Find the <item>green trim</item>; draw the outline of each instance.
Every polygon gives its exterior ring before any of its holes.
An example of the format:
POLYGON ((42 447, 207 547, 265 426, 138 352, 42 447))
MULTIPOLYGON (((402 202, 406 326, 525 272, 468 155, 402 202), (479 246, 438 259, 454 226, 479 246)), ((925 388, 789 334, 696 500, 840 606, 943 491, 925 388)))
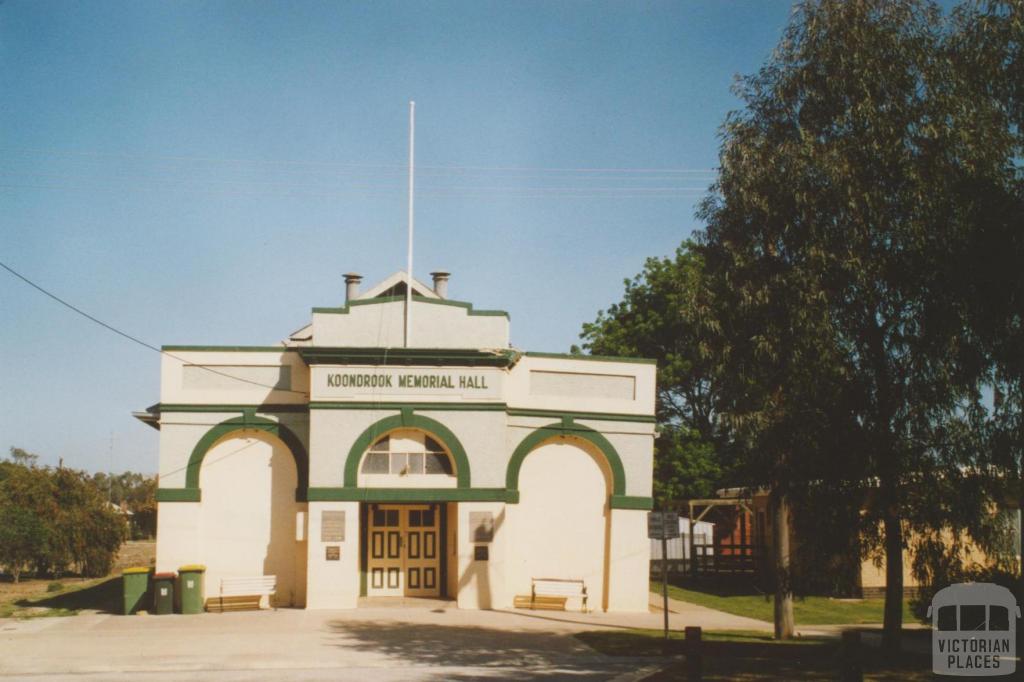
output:
POLYGON ((201 492, 199 489, 187 488, 160 488, 156 490, 155 498, 157 502, 201 502, 201 492))
POLYGON ((606 356, 541 352, 529 351, 524 354, 528 357, 580 360, 607 362, 634 363, 635 364, 657 364, 657 359, 617 356, 606 356))
POLYGON ((305 404, 254 404, 250 405, 234 404, 166 404, 162 403, 157 406, 159 413, 227 413, 253 411, 257 413, 304 413, 309 411, 309 405, 305 404))
MULTIPOLYGON (((315 487, 308 490, 308 498, 309 502, 357 502, 380 503, 419 502, 503 502, 514 505, 519 502, 519 490, 508 490, 500 488, 445 488, 441 489, 429 488, 347 488, 315 487)), ((653 509, 653 499, 648 497, 612 495, 610 499, 611 508, 616 509, 647 510, 653 509)))
POLYGON ((201 345, 164 345, 160 347, 162 351, 183 351, 206 352, 295 352, 295 347, 279 346, 223 346, 201 345))
POLYGON ((569 416, 574 419, 617 421, 627 422, 656 423, 656 417, 652 415, 642 415, 618 413, 572 412, 557 410, 548 410, 511 407, 507 409, 508 416, 540 417, 547 418, 561 418, 565 416, 569 416))
POLYGON ((202 462, 210 448, 223 437, 235 432, 250 429, 263 431, 280 438, 289 449, 295 461, 297 477, 296 501, 303 502, 307 500, 305 496, 308 485, 308 453, 300 440, 286 425, 255 415, 254 411, 247 408, 241 417, 232 418, 210 428, 198 442, 192 452, 187 467, 185 489, 192 489, 199 493, 199 476, 202 462))
POLYGON ((242 413, 249 411, 266 414, 287 413, 302 414, 314 409, 331 410, 395 410, 406 408, 423 411, 506 411, 509 416, 560 418, 566 415, 578 420, 596 420, 647 423, 656 423, 656 416, 619 413, 578 412, 509 407, 503 402, 413 402, 391 401, 312 401, 307 404, 256 404, 252 405, 234 404, 158 404, 158 413, 242 413))
POLYGON ((550 410, 508 407, 505 403, 475 402, 419 402, 377 401, 373 402, 359 401, 315 401, 309 403, 309 409, 342 410, 398 410, 404 408, 409 408, 419 411, 505 411, 510 416, 550 418, 561 418, 565 416, 580 420, 595 420, 646 423, 654 424, 657 420, 655 416, 620 413, 568 412, 561 410, 550 410))
POLYGON ((653 509, 653 499, 650 497, 632 496, 618 495, 611 495, 610 505, 612 509, 647 510, 653 509))
POLYGON ((306 364, 369 365, 490 367, 509 368, 517 363, 520 355, 516 350, 483 351, 478 349, 396 348, 360 347, 323 347, 307 346, 297 350, 306 364))
POLYGON ((360 532, 360 597, 367 597, 368 549, 368 541, 369 509, 367 505, 359 504, 360 532))
MULTIPOLYGON (((421 296, 413 295, 411 299, 415 302, 464 308, 469 316, 502 316, 510 319, 509 312, 500 310, 474 310, 472 304, 468 302, 445 299, 435 299, 421 296)), ((356 306, 382 304, 406 301, 406 296, 390 296, 350 301, 343 307, 314 307, 311 312, 321 314, 349 314, 351 308, 356 306)))
POLYGON ((516 448, 508 464, 506 476, 506 487, 509 492, 515 492, 518 498, 518 479, 523 460, 533 450, 547 440, 559 437, 576 437, 589 441, 602 452, 609 466, 612 476, 612 497, 624 496, 626 485, 624 468, 620 457, 610 442, 600 433, 588 427, 573 423, 571 415, 564 415, 561 422, 536 429, 525 437, 516 448))
POLYGON ((417 428, 432 433, 448 448, 455 461, 458 488, 469 489, 471 480, 469 460, 462 445, 454 433, 443 424, 430 418, 415 414, 411 408, 402 408, 402 413, 379 420, 363 431, 349 450, 344 469, 344 488, 356 489, 357 485, 359 464, 364 454, 376 439, 390 431, 401 428, 417 428))
POLYGON ((339 488, 323 487, 313 487, 308 490, 308 498, 310 502, 327 502, 351 501, 384 503, 388 502, 452 502, 489 501, 504 502, 508 501, 508 491, 501 488, 369 488, 343 487, 339 488))
POLYGON ((398 410, 405 408, 416 410, 445 411, 506 411, 506 403, 464 403, 442 402, 374 402, 336 401, 332 402, 318 401, 309 403, 309 409, 344 410, 398 410))
POLYGON ((448 503, 442 503, 437 506, 440 524, 440 555, 441 559, 439 564, 441 595, 444 599, 448 597, 448 544, 447 540, 448 532, 448 503))

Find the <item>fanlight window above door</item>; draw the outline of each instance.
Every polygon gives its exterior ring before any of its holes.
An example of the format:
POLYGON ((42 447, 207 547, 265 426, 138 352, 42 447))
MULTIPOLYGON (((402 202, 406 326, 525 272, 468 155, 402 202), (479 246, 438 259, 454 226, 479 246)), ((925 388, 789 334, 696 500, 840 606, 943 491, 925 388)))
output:
POLYGON ((362 474, 386 474, 406 476, 431 475, 455 476, 449 454, 439 442, 425 433, 416 431, 399 431, 384 436, 373 443, 364 457, 361 469, 362 474))

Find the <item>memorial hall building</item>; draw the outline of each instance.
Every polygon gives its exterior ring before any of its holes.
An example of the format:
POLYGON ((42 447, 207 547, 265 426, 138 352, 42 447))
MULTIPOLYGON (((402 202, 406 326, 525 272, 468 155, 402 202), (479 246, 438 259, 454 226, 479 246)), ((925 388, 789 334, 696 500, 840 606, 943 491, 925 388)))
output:
POLYGON ((377 597, 417 597, 455 600, 460 608, 508 608, 531 591, 536 580, 583 581, 589 610, 648 611, 649 555, 645 512, 651 508, 656 366, 653 361, 525 352, 510 346, 510 315, 447 298, 447 273, 434 273, 433 287, 411 279, 412 295, 407 297, 407 276, 402 271, 360 293, 358 275, 348 275, 345 305, 313 308, 311 322, 274 346, 163 346, 160 402, 135 416, 160 430, 156 571, 174 571, 184 565, 204 564, 206 598, 216 597, 224 579, 276 576, 275 605, 323 609, 355 608, 377 597))

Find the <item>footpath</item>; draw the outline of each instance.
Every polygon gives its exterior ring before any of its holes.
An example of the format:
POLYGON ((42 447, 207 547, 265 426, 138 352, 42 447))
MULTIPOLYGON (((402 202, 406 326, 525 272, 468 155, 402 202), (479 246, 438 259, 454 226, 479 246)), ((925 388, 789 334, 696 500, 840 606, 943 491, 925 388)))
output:
MULTIPOLYGON (((0 621, 0 678, 85 682, 95 680, 146 682, 177 680, 235 680, 317 682, 324 680, 459 680, 482 679, 532 680, 565 678, 622 682, 665 665, 663 659, 604 656, 572 636, 582 631, 662 628, 661 595, 651 594, 651 609, 645 613, 585 613, 519 610, 495 611, 458 610, 452 602, 417 600, 388 607, 376 604, 345 611, 268 610, 238 613, 125 617, 101 613, 84 613, 77 616, 0 621)), ((697 624, 706 630, 752 630, 770 632, 773 624, 671 599, 668 618, 674 631, 697 624)), ((798 629, 802 636, 838 636, 843 626, 817 626, 798 629)))
MULTIPOLYGON (((390 607, 375 605, 342 611, 271 610, 218 614, 121 616, 98 613, 25 620, 0 620, 0 679, 150 682, 176 680, 266 680, 304 682, 327 680, 449 680, 494 679, 521 680, 563 678, 616 681, 636 679, 639 671, 657 670, 665 661, 639 657, 609 657, 594 651, 572 635, 583 631, 662 627, 661 612, 617 614, 514 610, 502 611, 459 610, 450 602, 419 600, 390 607)), ((671 628, 697 624, 710 628, 744 629, 759 622, 699 607, 670 615, 671 628)))

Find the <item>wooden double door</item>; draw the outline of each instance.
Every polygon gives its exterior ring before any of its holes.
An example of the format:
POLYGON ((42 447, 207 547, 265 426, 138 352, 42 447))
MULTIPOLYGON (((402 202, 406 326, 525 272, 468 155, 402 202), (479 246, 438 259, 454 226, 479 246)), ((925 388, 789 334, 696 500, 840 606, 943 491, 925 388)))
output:
POLYGON ((441 515, 444 510, 442 505, 415 504, 401 505, 373 504, 368 511, 367 596, 439 597, 441 593, 441 515))

